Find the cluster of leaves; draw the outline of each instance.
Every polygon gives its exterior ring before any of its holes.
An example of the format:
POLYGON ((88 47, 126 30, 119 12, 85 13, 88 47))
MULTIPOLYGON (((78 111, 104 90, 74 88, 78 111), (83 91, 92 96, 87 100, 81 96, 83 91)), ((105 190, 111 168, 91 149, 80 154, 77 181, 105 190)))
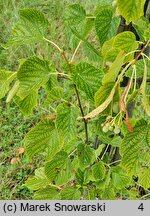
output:
POLYGON ((47 43, 54 46, 64 60, 60 71, 51 60, 37 56, 32 56, 26 59, 21 59, 17 72, 0 70, 0 99, 7 95, 6 103, 12 100, 17 104, 24 115, 30 115, 37 103, 39 89, 44 88, 48 95, 42 105, 45 109, 49 110, 49 114, 43 117, 37 125, 29 131, 24 140, 27 154, 30 160, 37 154, 41 154, 45 159, 45 166, 35 170, 35 177, 30 177, 26 182, 27 187, 35 191, 34 199, 94 199, 98 197, 99 199, 138 198, 138 189, 135 194, 136 185, 140 186, 149 192, 150 166, 149 168, 150 129, 149 118, 150 114, 149 95, 147 80, 150 76, 148 68, 149 64, 149 57, 143 52, 149 45, 149 23, 143 16, 144 1, 124 1, 118 0, 116 5, 112 6, 111 1, 106 5, 97 8, 94 15, 87 14, 84 8, 78 4, 70 5, 64 12, 64 22, 66 26, 66 32, 67 43, 74 54, 68 54, 52 40, 47 37, 49 22, 41 12, 34 9, 20 9, 20 19, 13 28, 11 39, 3 46, 6 48, 18 46, 25 44, 39 44, 47 43), (120 14, 126 19, 126 23, 132 22, 140 38, 140 44, 137 40, 133 32, 126 31, 116 34, 121 21, 120 14), (126 87, 120 87, 125 75, 130 78, 126 87), (83 61, 75 60, 82 45, 83 61), (138 108, 135 104, 140 101, 142 105, 140 109, 145 111, 137 113, 138 108), (135 54, 141 43, 144 47, 135 58, 135 54), (138 78, 142 78, 142 84, 137 83, 138 78), (90 38, 94 33, 94 41, 90 38), (134 109, 129 107, 134 104, 134 109))

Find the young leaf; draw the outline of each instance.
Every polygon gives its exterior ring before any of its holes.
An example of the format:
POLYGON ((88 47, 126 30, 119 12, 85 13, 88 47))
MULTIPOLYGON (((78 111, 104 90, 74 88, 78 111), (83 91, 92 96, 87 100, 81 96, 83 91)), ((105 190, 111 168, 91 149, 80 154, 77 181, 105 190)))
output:
POLYGON ((128 53, 137 49, 138 47, 138 43, 137 43, 135 35, 131 32, 129 31, 125 31, 121 33, 120 33, 116 36, 115 37, 113 43, 113 48, 125 51, 127 53, 128 53))
POLYGON ((59 189, 55 188, 57 187, 51 186, 46 186, 48 187, 39 190, 34 193, 34 199, 37 200, 59 200, 60 198, 59 189))
POLYGON ((94 164, 92 168, 92 172, 94 177, 96 181, 99 180, 103 180, 105 177, 106 172, 104 164, 102 161, 98 161, 100 162, 94 164))
POLYGON ((69 105, 65 104, 60 104, 57 108, 57 113, 56 122, 58 130, 59 130, 63 131, 64 135, 69 138, 70 137, 71 137, 75 136, 76 132, 76 119, 78 114, 78 110, 77 108, 72 106, 68 104, 69 105))
POLYGON ((83 7, 78 4, 72 4, 74 5, 70 5, 65 11, 64 16, 64 20, 70 25, 76 25, 83 21, 86 17, 86 13, 83 7))
POLYGON ((48 22, 47 20, 41 12, 35 9, 22 9, 19 11, 20 19, 16 25, 14 27, 12 32, 12 36, 10 40, 5 45, 6 48, 8 48, 12 46, 16 46, 24 44, 36 43, 44 39, 42 38, 44 37, 48 27, 48 22))
POLYGON ((68 158, 68 156, 66 152, 62 151, 58 152, 55 156, 55 158, 52 158, 54 159, 46 163, 45 168, 45 174, 47 177, 51 182, 56 181, 57 177, 59 176, 62 169, 65 169, 66 171, 66 162, 68 158))
POLYGON ((120 14, 125 18, 127 26, 130 22, 131 22, 135 21, 142 16, 143 16, 145 0, 129 0, 131 1, 127 0, 118 0, 117 3, 120 14))
POLYGON ((91 99, 93 98, 94 94, 99 87, 100 86, 103 75, 103 71, 99 69, 98 69, 91 65, 85 62, 81 62, 83 63, 79 63, 76 67, 76 70, 73 72, 72 77, 78 88, 86 93, 87 97, 91 99))
POLYGON ((4 97, 6 94, 8 92, 10 83, 16 78, 17 75, 18 74, 11 71, 0 70, 0 99, 4 97))
POLYGON ((34 155, 39 153, 45 151, 45 148, 47 148, 50 141, 51 137, 52 134, 55 129, 54 123, 49 119, 48 118, 39 122, 35 127, 31 129, 25 137, 24 142, 25 140, 26 151, 29 158, 31 159, 34 155))
POLYGON ((126 134, 123 140, 120 148, 120 152, 122 157, 122 161, 121 164, 128 174, 132 175, 136 175, 136 173, 139 163, 139 156, 141 148, 143 148, 143 144, 145 139, 146 139, 148 130, 148 125, 145 123, 141 122, 134 128, 134 132, 126 134))
POLYGON ((92 160, 92 157, 94 153, 94 150, 89 146, 85 144, 79 144, 77 148, 79 161, 80 168, 83 169, 89 166, 92 160))
POLYGON ((69 186, 67 187, 66 187, 63 189, 62 190, 60 193, 61 197, 61 200, 79 200, 81 195, 81 193, 79 189, 77 187, 73 186, 69 186))
POLYGON ((31 57, 24 61, 21 65, 18 71, 17 76, 20 82, 20 85, 19 90, 17 94, 19 97, 23 99, 28 95, 34 90, 37 90, 48 81, 50 74, 49 76, 50 70, 50 62, 46 60, 44 60, 35 56, 33 57, 31 57))
POLYGON ((15 103, 19 106, 19 108, 23 114, 27 116, 31 114, 32 114, 33 109, 37 104, 37 100, 38 92, 36 91, 32 91, 29 95, 22 100, 17 96, 14 98, 15 103))
POLYGON ((98 14, 95 21, 95 26, 97 34, 98 35, 101 46, 102 46, 104 42, 112 38, 116 33, 120 22, 120 18, 118 17, 113 17, 113 12, 111 8, 102 8, 98 14))

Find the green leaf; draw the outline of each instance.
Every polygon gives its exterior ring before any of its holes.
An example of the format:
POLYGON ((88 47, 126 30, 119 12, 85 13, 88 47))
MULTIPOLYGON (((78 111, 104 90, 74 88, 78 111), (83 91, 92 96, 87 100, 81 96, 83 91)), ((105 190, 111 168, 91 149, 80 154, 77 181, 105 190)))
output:
POLYGON ((83 7, 78 4, 73 4, 66 8, 64 15, 64 20, 70 25, 76 25, 83 21, 86 17, 86 13, 83 7))
POLYGON ((102 46, 104 42, 112 38, 116 33, 120 22, 120 18, 118 17, 113 17, 113 11, 109 8, 102 8, 99 12, 96 18, 95 22, 95 26, 97 34, 98 35, 101 46, 102 46))
POLYGON ((126 55, 127 54, 128 54, 125 58, 124 60, 124 64, 126 62, 130 62, 134 57, 134 53, 129 54, 127 53, 129 53, 136 50, 138 47, 138 43, 135 36, 132 32, 128 31, 124 31, 124 32, 117 34, 116 36, 109 40, 104 43, 102 47, 102 54, 105 60, 106 61, 111 62, 115 61, 116 58, 120 51, 124 51, 126 55))
POLYGON ((27 154, 30 159, 36 154, 38 154, 46 150, 44 149, 47 148, 51 138, 51 136, 55 128, 54 123, 49 119, 45 119, 41 121, 35 126, 35 127, 31 129, 25 137, 24 141, 25 141, 26 150, 27 154))
POLYGON ((59 200, 60 198, 59 190, 55 187, 53 186, 47 186, 46 188, 42 189, 39 190, 34 193, 34 199, 37 200, 59 200))
POLYGON ((91 55, 91 54, 95 56, 95 58, 97 58, 98 60, 98 57, 101 63, 102 59, 99 53, 95 47, 85 39, 81 33, 79 33, 79 31, 74 27, 72 27, 70 28, 73 34, 82 41, 83 41, 86 47, 89 51, 90 55, 91 55))
POLYGON ((105 75, 102 81, 103 85, 107 84, 107 82, 109 86, 109 83, 114 82, 116 81, 119 71, 120 71, 124 61, 125 55, 124 56, 124 51, 120 51, 115 60, 110 67, 108 71, 105 75))
POLYGON ((138 183, 143 187, 145 188, 143 189, 148 189, 150 186, 150 167, 142 169, 139 175, 138 176, 138 183))
POLYGON ((148 29, 145 29, 144 33, 144 37, 145 41, 149 41, 150 39, 150 22, 147 28, 148 29))
POLYGON ((100 196, 102 200, 115 200, 115 197, 114 188, 108 187, 109 188, 105 188, 105 189, 100 195, 100 196))
POLYGON ((47 146, 46 162, 47 161, 48 161, 52 160, 59 151, 61 151, 64 146, 64 135, 62 131, 59 131, 59 134, 57 129, 55 129, 51 135, 49 142, 47 146))
POLYGON ((9 90, 9 86, 12 81, 16 78, 17 74, 17 73, 12 72, 12 71, 0 70, 0 99, 4 97, 9 90))
POLYGON ((74 151, 79 143, 78 137, 73 137, 66 142, 65 143, 64 148, 63 146, 64 151, 65 151, 69 154, 74 151))
POLYGON ((83 63, 79 63, 76 67, 76 69, 73 73, 72 77, 78 88, 86 93, 87 97, 91 99, 93 98, 94 94, 99 87, 100 86, 103 75, 103 71, 99 69, 98 69, 91 65, 85 62, 81 62, 83 63))
POLYGON ((49 93, 52 89, 53 88, 59 85, 58 84, 57 76, 53 74, 53 75, 49 77, 49 79, 44 86, 44 89, 49 93))
POLYGON ((17 96, 15 98, 15 102, 19 107, 19 108, 23 114, 27 116, 31 114, 32 114, 33 110, 33 109, 37 104, 37 100, 38 92, 36 91, 32 91, 32 93, 31 93, 26 97, 22 100, 17 96))
POLYGON ((147 135, 146 140, 149 147, 150 147, 150 126, 147 133, 147 135))
POLYGON ((91 160, 92 162, 92 157, 94 153, 94 150, 89 146, 85 144, 79 144, 77 148, 78 153, 79 163, 80 167, 82 170, 87 167, 90 166, 91 160))
MULTIPOLYGON (((135 65, 136 69, 136 78, 142 78, 144 74, 144 63, 143 59, 141 59, 137 61, 135 65)), ((147 59, 145 59, 147 67, 147 77, 150 78, 150 61, 147 59)), ((131 78, 133 70, 133 68, 128 68, 130 69, 126 72, 125 76, 130 77, 131 78)))
POLYGON ((99 180, 103 180, 105 177, 106 172, 104 164, 102 161, 98 161, 100 162, 94 164, 92 168, 92 172, 94 177, 96 181, 99 180))
POLYGON ((146 41, 144 36, 144 32, 148 29, 148 25, 149 23, 148 19, 144 18, 146 17, 141 17, 141 18, 137 20, 137 21, 133 23, 133 26, 138 34, 138 35, 140 38, 140 40, 144 42, 145 41, 146 41))
POLYGON ((5 45, 6 48, 8 48, 12 46, 16 46, 24 44, 36 43, 42 40, 45 35, 49 24, 47 20, 41 12, 35 9, 21 9, 19 12, 20 19, 16 25, 14 27, 12 32, 12 36, 10 40, 5 45))
POLYGON ((111 168, 112 176, 112 182, 115 188, 119 189, 120 190, 124 188, 124 187, 129 185, 130 179, 127 175, 124 174, 121 168, 117 166, 118 167, 113 167, 111 168))
POLYGON ((139 158, 141 153, 141 149, 142 149, 144 144, 144 140, 146 139, 148 129, 148 125, 142 121, 141 124, 139 121, 139 124, 134 128, 134 132, 126 134, 123 140, 120 148, 120 152, 122 157, 122 161, 121 164, 122 166, 126 171, 129 175, 136 175, 137 173, 137 169, 139 165, 139 158))
POLYGON ((44 101, 44 105, 48 105, 52 103, 52 102, 59 101, 62 99, 64 92, 63 88, 62 88, 58 86, 57 86, 53 88, 52 88, 50 92, 48 94, 45 103, 44 101))
POLYGON ((70 137, 71 137, 75 136, 76 132, 76 119, 78 114, 78 110, 77 108, 70 105, 71 104, 66 105, 68 104, 60 104, 57 108, 57 113, 56 122, 58 130, 59 130, 63 131, 64 135, 69 138, 70 137))
POLYGON ((61 169, 65 169, 67 167, 65 167, 68 156, 66 152, 62 151, 61 151, 57 153, 53 159, 53 160, 50 161, 46 163, 45 168, 45 173, 48 179, 52 182, 56 180, 56 179, 59 175, 61 171, 61 169))
POLYGON ((77 187, 73 186, 69 186, 63 189, 62 190, 60 193, 61 197, 61 200, 79 200, 81 195, 81 193, 77 187))
POLYGON ((92 50, 90 46, 85 43, 84 42, 82 47, 84 56, 86 56, 90 62, 93 62, 91 63, 95 62, 99 64, 102 64, 102 59, 103 61, 102 57, 95 52, 94 53, 93 48, 92 50))
POLYGON ((20 85, 19 90, 17 94, 19 97, 23 99, 28 95, 34 90, 37 90, 48 81, 50 74, 49 76, 50 70, 50 65, 49 61, 41 59, 35 56, 29 58, 25 61, 21 65, 18 71, 17 76, 20 82, 20 85))
POLYGON ((69 158, 67 158, 66 162, 62 169, 60 170, 59 175, 58 174, 55 180, 57 186, 58 184, 59 186, 63 185, 67 183, 74 178, 74 174, 71 169, 71 163, 69 158))
POLYGON ((84 181, 84 172, 79 168, 78 168, 75 174, 76 180, 77 183, 82 186, 84 181))
POLYGON ((97 159, 98 158, 102 151, 105 146, 106 145, 103 144, 99 145, 99 146, 95 151, 95 158, 97 159))
POLYGON ((150 107, 149 100, 148 100, 145 90, 146 88, 147 78, 148 71, 147 67, 146 62, 143 58, 144 62, 144 73, 142 83, 140 88, 142 96, 142 104, 147 115, 150 116, 150 107))
POLYGON ((113 43, 113 48, 120 50, 122 50, 126 52, 127 53, 128 53, 137 49, 138 47, 138 43, 137 43, 135 35, 131 32, 129 31, 125 31, 121 33, 120 33, 116 36, 115 37, 113 43))
POLYGON ((133 0, 127 0, 121 1, 123 0, 118 0, 117 3, 120 14, 125 18, 127 26, 130 22, 131 22, 135 21, 141 17, 142 15, 143 17, 144 9, 145 0, 135 0, 137 1, 133 0))
POLYGON ((114 85, 114 83, 108 83, 105 85, 101 86, 99 90, 95 93, 94 99, 95 101, 95 105, 98 106, 104 102, 108 97, 109 96, 112 89, 114 85))
POLYGON ((46 187, 49 183, 49 181, 45 175, 44 170, 43 168, 40 168, 36 170, 35 175, 34 177, 30 178, 28 178, 25 184, 30 190, 36 190, 46 187))

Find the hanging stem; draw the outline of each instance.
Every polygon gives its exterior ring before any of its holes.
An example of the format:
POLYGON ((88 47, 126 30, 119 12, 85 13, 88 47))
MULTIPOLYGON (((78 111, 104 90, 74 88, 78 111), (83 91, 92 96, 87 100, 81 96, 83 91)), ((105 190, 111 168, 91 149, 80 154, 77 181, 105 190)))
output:
POLYGON ((82 39, 78 44, 73 54, 70 62, 73 62, 75 56, 82 42, 82 39))

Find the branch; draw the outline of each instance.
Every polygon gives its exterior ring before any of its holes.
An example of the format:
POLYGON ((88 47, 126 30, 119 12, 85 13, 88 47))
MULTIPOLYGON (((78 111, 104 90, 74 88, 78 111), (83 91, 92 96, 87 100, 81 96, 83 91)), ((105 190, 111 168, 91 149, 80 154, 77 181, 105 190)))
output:
MULTIPOLYGON (((85 129, 85 137, 86 135, 85 143, 88 144, 88 132, 87 121, 88 120, 84 119, 84 112, 81 104, 81 100, 80 99, 78 90, 75 83, 73 83, 73 87, 74 87, 78 102, 78 105, 80 109, 81 115, 82 115, 85 129)), ((66 56, 64 52, 62 52, 62 55, 66 62, 68 66, 70 73, 71 74, 72 74, 72 70, 71 65, 66 56)))
POLYGON ((137 64, 136 63, 140 57, 144 52, 148 45, 150 41, 148 41, 144 47, 143 45, 143 47, 136 57, 133 63, 133 64, 137 64))
MULTIPOLYGON (((88 144, 88 132, 87 121, 88 120, 84 119, 84 112, 81 104, 81 100, 80 99, 78 90, 75 83, 73 83, 73 87, 74 87, 77 98, 78 104, 81 114, 82 115, 85 129, 85 137, 86 135, 85 143, 88 144)), ((43 38, 43 39, 51 44, 56 47, 66 62, 68 66, 70 73, 71 74, 72 74, 72 70, 71 65, 67 57, 66 56, 65 52, 56 44, 52 41, 48 40, 47 38, 43 38)), ((74 57, 81 43, 82 42, 80 42, 77 47, 73 55, 72 59, 72 61, 74 57)))

